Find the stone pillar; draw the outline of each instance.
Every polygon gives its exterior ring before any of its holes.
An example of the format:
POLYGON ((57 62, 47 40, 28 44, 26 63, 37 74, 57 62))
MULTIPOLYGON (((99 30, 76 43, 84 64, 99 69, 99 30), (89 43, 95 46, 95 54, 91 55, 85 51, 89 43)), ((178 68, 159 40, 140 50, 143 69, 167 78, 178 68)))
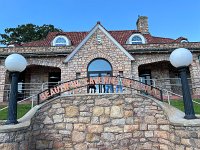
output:
POLYGON ((139 80, 139 73, 138 68, 138 64, 137 64, 134 62, 132 62, 131 66, 131 70, 132 74, 131 78, 138 80, 139 80))
POLYGON ((191 79, 192 88, 192 92, 193 96, 196 96, 194 97, 198 96, 199 98, 200 94, 200 64, 198 59, 197 58, 196 60, 194 55, 194 60, 193 62, 189 67, 191 79))
POLYGON ((5 63, 3 63, 0 65, 0 102, 2 102, 6 100, 5 97, 6 99, 6 92, 4 92, 5 86, 6 72, 6 68, 3 66, 5 65, 1 65, 3 64, 5 63))

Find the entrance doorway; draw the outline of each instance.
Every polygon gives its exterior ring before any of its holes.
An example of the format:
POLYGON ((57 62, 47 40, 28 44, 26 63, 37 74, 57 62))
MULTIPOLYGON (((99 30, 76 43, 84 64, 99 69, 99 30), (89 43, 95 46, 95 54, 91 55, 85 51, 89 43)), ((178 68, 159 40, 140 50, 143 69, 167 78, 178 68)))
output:
MULTIPOLYGON (((102 58, 97 58, 99 59, 95 59, 90 62, 88 66, 87 73, 88 78, 93 77, 101 77, 110 76, 114 75, 112 73, 112 67, 110 63, 106 60, 102 58)), ((111 89, 113 89, 113 85, 97 84, 95 84, 95 92, 98 93, 105 93, 106 91, 106 86, 111 86, 111 89)), ((87 91, 89 94, 90 90, 90 86, 88 86, 87 91)))
POLYGON ((49 72, 48 80, 49 84, 49 87, 47 88, 50 88, 58 84, 58 83, 61 79, 61 72, 49 72))
POLYGON ((148 85, 152 85, 151 78, 151 70, 143 70, 139 72, 140 81, 143 83, 147 84, 148 85))

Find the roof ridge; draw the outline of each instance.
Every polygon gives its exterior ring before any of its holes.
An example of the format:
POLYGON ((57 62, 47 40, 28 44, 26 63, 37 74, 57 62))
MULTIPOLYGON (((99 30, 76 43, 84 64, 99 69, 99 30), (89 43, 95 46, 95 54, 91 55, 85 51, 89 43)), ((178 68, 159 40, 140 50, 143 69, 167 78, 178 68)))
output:
MULTIPOLYGON (((57 31, 53 32, 48 32, 51 33, 87 33, 91 31, 62 31, 60 32, 57 31)), ((117 32, 130 31, 135 31, 140 32, 138 30, 132 29, 133 30, 129 29, 131 30, 121 29, 123 30, 106 30, 109 32, 117 32)))
POLYGON ((117 32, 120 31, 118 32, 123 31, 136 31, 140 32, 137 30, 129 30, 124 29, 120 30, 107 30, 110 32, 114 32, 112 31, 117 32))
POLYGON ((166 39, 170 39, 175 40, 172 38, 164 37, 156 36, 152 36, 151 34, 152 38, 159 38, 166 39))
POLYGON ((61 32, 48 32, 51 33, 88 33, 90 31, 63 31, 61 32))

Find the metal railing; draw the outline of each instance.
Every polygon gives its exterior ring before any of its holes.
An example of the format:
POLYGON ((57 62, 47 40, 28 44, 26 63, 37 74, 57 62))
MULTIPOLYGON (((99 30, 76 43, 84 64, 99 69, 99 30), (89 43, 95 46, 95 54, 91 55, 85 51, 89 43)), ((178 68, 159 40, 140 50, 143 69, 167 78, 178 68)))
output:
MULTIPOLYGON (((167 78, 151 79, 146 79, 140 78, 138 79, 142 82, 145 82, 152 85, 152 86, 157 87, 161 89, 167 89, 168 91, 172 91, 172 92, 177 94, 182 95, 181 82, 181 78, 167 78)), ((190 87, 192 88, 195 84, 199 84, 200 86, 200 78, 196 79, 199 82, 192 83, 191 78, 188 78, 188 82, 190 87)))
MULTIPOLYGON (((21 88, 18 88, 18 100, 22 100, 27 98, 40 92, 45 90, 54 85, 64 83, 61 81, 59 82, 53 82, 35 83, 25 83, 21 84, 21 88)), ((181 84, 180 78, 162 78, 160 79, 139 79, 140 82, 151 81, 148 83, 151 83, 151 86, 156 87, 170 91, 169 93, 174 93, 180 95, 182 95, 181 84)), ((4 101, 8 101, 10 90, 10 84, 0 84, 0 92, 3 92, 4 98, 3 102, 4 101), (1 90, 2 88, 3 90, 3 91, 1 90)), ((196 82, 194 86, 194 84, 191 84, 191 80, 189 77, 189 81, 191 89, 191 94, 195 88, 200 90, 200 82, 196 82)), ((199 80, 200 80, 200 79, 196 79, 199 80)))
MULTIPOLYGON (((158 87, 163 90, 163 98, 168 101, 169 105, 170 103, 170 99, 174 99, 172 96, 176 97, 177 100, 178 96, 180 98, 182 98, 182 94, 180 92, 174 91, 172 90, 172 86, 176 87, 181 89, 181 85, 180 78, 163 78, 161 79, 143 79, 143 81, 147 80, 151 81, 152 84, 151 85, 155 87, 158 87), (166 86, 161 85, 164 83, 165 83, 167 82, 169 83, 164 85, 166 86), (159 83, 163 83, 161 84, 159 83), (170 89, 171 87, 171 91, 170 89)), ((18 91, 19 99, 20 100, 19 103, 30 100, 31 98, 32 107, 35 100, 33 100, 34 98, 37 99, 36 95, 42 91, 43 91, 54 85, 64 83, 61 81, 59 82, 53 82, 35 83, 24 83, 20 86, 24 87, 18 91)), ((0 87, 1 87, 0 90, 1 93, 1 89, 5 89, 2 91, 4 94, 4 102, 8 101, 10 90, 10 84, 1 84, 0 87)), ((200 90, 200 82, 196 82, 194 86, 194 84, 191 84, 191 79, 187 79, 190 80, 191 91, 196 90, 196 89, 200 90)), ((129 90, 124 87, 123 90, 124 92, 129 90)), ((70 95, 73 94, 75 94, 75 91, 71 91, 70 95)), ((199 104, 200 104, 200 103, 193 100, 194 103, 199 104)), ((0 111, 3 109, 6 109, 4 108, 3 107, 0 111)), ((200 79, 197 79, 197 81, 200 80, 200 79)))
MULTIPOLYGON (((178 99, 182 99, 183 98, 182 94, 181 83, 181 78, 162 78, 160 79, 140 79, 140 81, 142 80, 144 82, 151 83, 151 85, 159 88, 162 89, 163 93, 163 99, 166 100, 170 106, 171 104, 170 100, 178 99)), ((195 104, 200 105, 200 103, 194 100, 196 98, 200 98, 200 96, 200 95, 198 95, 199 97, 195 97, 197 96, 195 92, 196 91, 198 90, 200 94, 200 78, 192 79, 197 82, 193 82, 192 84, 191 78, 188 78, 188 80, 190 88, 193 103, 197 103, 195 104)))
MULTIPOLYGON (((19 83, 18 86, 18 101, 28 98, 33 95, 37 94, 38 93, 42 90, 41 87, 43 83, 19 83)), ((0 84, 0 91, 3 96, 3 100, 4 102, 8 101, 9 98, 10 88, 11 85, 9 84, 0 84)))
MULTIPOLYGON (((23 102, 31 100, 31 108, 35 107, 34 106, 35 103, 36 105, 37 99, 37 95, 33 95, 27 98, 17 102, 19 104, 23 102)), ((8 106, 6 106, 2 108, 1 107, 0 111, 4 110, 8 108, 8 106)))

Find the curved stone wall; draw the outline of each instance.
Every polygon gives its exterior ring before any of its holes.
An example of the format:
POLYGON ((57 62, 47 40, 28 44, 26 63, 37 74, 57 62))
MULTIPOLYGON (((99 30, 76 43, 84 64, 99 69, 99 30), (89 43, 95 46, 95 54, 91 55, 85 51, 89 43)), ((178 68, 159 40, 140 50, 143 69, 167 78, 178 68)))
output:
POLYGON ((52 102, 42 108, 34 119, 33 130, 36 134, 32 143, 35 143, 36 149, 49 148, 72 148, 84 150, 91 148, 118 149, 126 148, 133 149, 139 149, 146 148, 159 149, 160 146, 170 147, 171 145, 164 142, 169 140, 170 132, 169 122, 160 107, 158 107, 156 103, 149 99, 138 97, 133 97, 129 95, 110 95, 108 96, 84 96, 70 97, 52 102))
POLYGON ((106 95, 84 95, 59 98, 44 105, 39 109, 31 121, 31 125, 26 128, 22 128, 8 131, 0 129, 0 149, 37 149, 35 150, 44 149, 48 149, 89 150, 111 150, 115 149, 126 150, 130 149, 131 150, 149 149, 153 150, 164 149, 191 149, 193 148, 200 149, 200 126, 188 126, 171 124, 166 114, 157 102, 157 101, 146 97, 138 96, 133 96, 129 94, 120 94, 118 95, 108 94, 106 95))

